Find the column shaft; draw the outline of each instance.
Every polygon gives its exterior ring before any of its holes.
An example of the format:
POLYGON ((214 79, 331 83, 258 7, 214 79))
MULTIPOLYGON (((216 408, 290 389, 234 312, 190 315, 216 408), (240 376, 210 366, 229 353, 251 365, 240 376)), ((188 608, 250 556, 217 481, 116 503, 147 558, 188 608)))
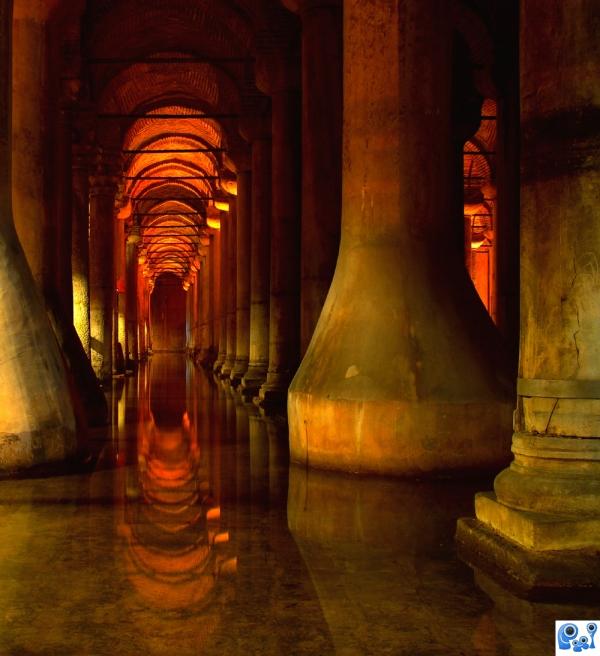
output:
POLYGON ((386 474, 408 474, 454 469, 477 469, 499 466, 508 459, 511 416, 510 386, 505 382, 497 335, 466 274, 462 258, 446 249, 456 231, 452 209, 452 154, 451 109, 452 58, 449 3, 442 1, 403 0, 399 2, 348 0, 344 1, 344 136, 342 238, 335 274, 318 326, 288 395, 291 458, 323 468, 386 474))
POLYGON ((76 447, 74 414, 62 359, 40 296, 16 233, 12 215, 11 154, 11 60, 12 0, 0 0, 0 291, 0 400, 0 471, 14 471, 45 462, 64 459, 74 455, 76 447))
POLYGON ((126 250, 126 272, 127 276, 126 285, 126 321, 127 333, 126 366, 134 368, 139 359, 138 326, 138 255, 139 229, 138 233, 131 231, 127 239, 126 250))
POLYGON ((230 222, 226 212, 222 212, 220 220, 219 269, 220 273, 219 280, 219 342, 218 357, 214 364, 214 371, 220 374, 222 367, 227 355, 227 316, 229 279, 228 272, 229 271, 227 249, 229 241, 229 236, 230 222))
POLYGON ((74 324, 86 354, 90 358, 89 259, 89 166, 86 149, 75 146, 72 161, 72 188, 73 194, 71 207, 72 211, 72 254, 71 258, 73 281, 73 312, 74 324))
POLYGON ((94 176, 91 181, 90 194, 90 316, 92 365, 96 374, 100 380, 110 379, 113 372, 113 319, 115 296, 114 224, 115 220, 115 202, 117 179, 111 176, 94 176))
POLYGON ((339 248, 341 216, 341 198, 342 86, 343 73, 342 52, 342 17, 341 2, 313 2, 304 0, 301 10, 302 28, 302 242, 301 269, 301 356, 305 353, 319 317, 332 280, 339 248))
POLYGON ((235 364, 231 373, 232 384, 237 388, 248 367, 250 343, 250 319, 251 255, 250 251, 251 245, 252 188, 251 183, 251 171, 238 171, 237 179, 238 185, 238 193, 236 203, 236 351, 235 364))
POLYGON ((263 403, 285 403, 288 386, 296 370, 299 360, 299 348, 300 254, 298 246, 300 237, 300 93, 290 80, 290 86, 275 90, 271 97, 272 103, 272 207, 271 234, 270 305, 269 338, 269 365, 266 382, 261 386, 259 395, 263 403))

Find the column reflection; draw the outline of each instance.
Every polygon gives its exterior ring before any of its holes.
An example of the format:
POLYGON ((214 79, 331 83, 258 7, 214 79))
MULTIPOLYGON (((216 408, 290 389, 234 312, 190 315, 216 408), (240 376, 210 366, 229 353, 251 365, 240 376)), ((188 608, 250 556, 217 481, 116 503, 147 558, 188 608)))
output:
POLYGON ((120 531, 125 540, 124 558, 126 576, 145 603, 161 609, 187 609, 202 612, 206 631, 216 627, 221 606, 233 597, 234 587, 228 576, 236 572, 237 558, 231 553, 228 531, 224 530, 219 502, 220 491, 214 489, 220 478, 214 476, 220 465, 206 447, 208 440, 197 430, 202 426, 204 409, 198 407, 197 395, 193 394, 195 371, 184 358, 170 355, 153 357, 148 374, 149 383, 140 389, 138 421, 137 465, 128 470, 125 480, 125 502, 120 531))

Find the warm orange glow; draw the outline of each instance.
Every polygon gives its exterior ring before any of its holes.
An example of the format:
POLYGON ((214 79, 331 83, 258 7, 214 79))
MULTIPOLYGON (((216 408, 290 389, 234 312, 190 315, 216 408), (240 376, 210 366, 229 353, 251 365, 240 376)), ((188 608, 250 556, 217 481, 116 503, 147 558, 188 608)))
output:
MULTIPOLYGON (((465 263, 477 292, 494 321, 496 314, 495 268, 495 229, 496 191, 494 183, 495 152, 496 144, 496 120, 486 120, 481 122, 480 127, 474 137, 465 143, 463 161, 464 173, 465 263)), ((496 116, 496 103, 489 99, 484 101, 482 111, 483 115, 496 116)))
POLYGON ((216 201, 215 200, 214 205, 218 210, 223 211, 229 211, 230 206, 229 202, 221 201, 216 201))

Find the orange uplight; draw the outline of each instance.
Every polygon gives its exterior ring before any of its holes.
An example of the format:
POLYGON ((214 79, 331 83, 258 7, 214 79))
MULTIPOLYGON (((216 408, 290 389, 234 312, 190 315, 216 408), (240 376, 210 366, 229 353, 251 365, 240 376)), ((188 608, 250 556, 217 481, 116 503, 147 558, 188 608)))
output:
POLYGON ((223 211, 229 211, 230 207, 230 206, 229 202, 221 201, 216 201, 215 200, 214 205, 218 210, 223 211))

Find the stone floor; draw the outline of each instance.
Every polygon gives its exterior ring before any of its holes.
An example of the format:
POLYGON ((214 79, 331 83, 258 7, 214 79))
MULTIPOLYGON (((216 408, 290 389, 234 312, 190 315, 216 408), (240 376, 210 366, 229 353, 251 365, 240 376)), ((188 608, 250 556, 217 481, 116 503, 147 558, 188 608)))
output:
POLYGON ((347 478, 288 466, 285 423, 263 418, 226 389, 193 368, 182 356, 157 354, 138 376, 116 382, 111 397, 114 422, 109 433, 89 437, 89 448, 95 455, 90 471, 0 482, 0 655, 172 655, 212 654, 327 655, 552 655, 555 619, 600 618, 600 609, 532 603, 516 599, 455 559, 453 539, 456 517, 472 514, 473 491, 490 488, 491 480, 416 482, 347 478))

